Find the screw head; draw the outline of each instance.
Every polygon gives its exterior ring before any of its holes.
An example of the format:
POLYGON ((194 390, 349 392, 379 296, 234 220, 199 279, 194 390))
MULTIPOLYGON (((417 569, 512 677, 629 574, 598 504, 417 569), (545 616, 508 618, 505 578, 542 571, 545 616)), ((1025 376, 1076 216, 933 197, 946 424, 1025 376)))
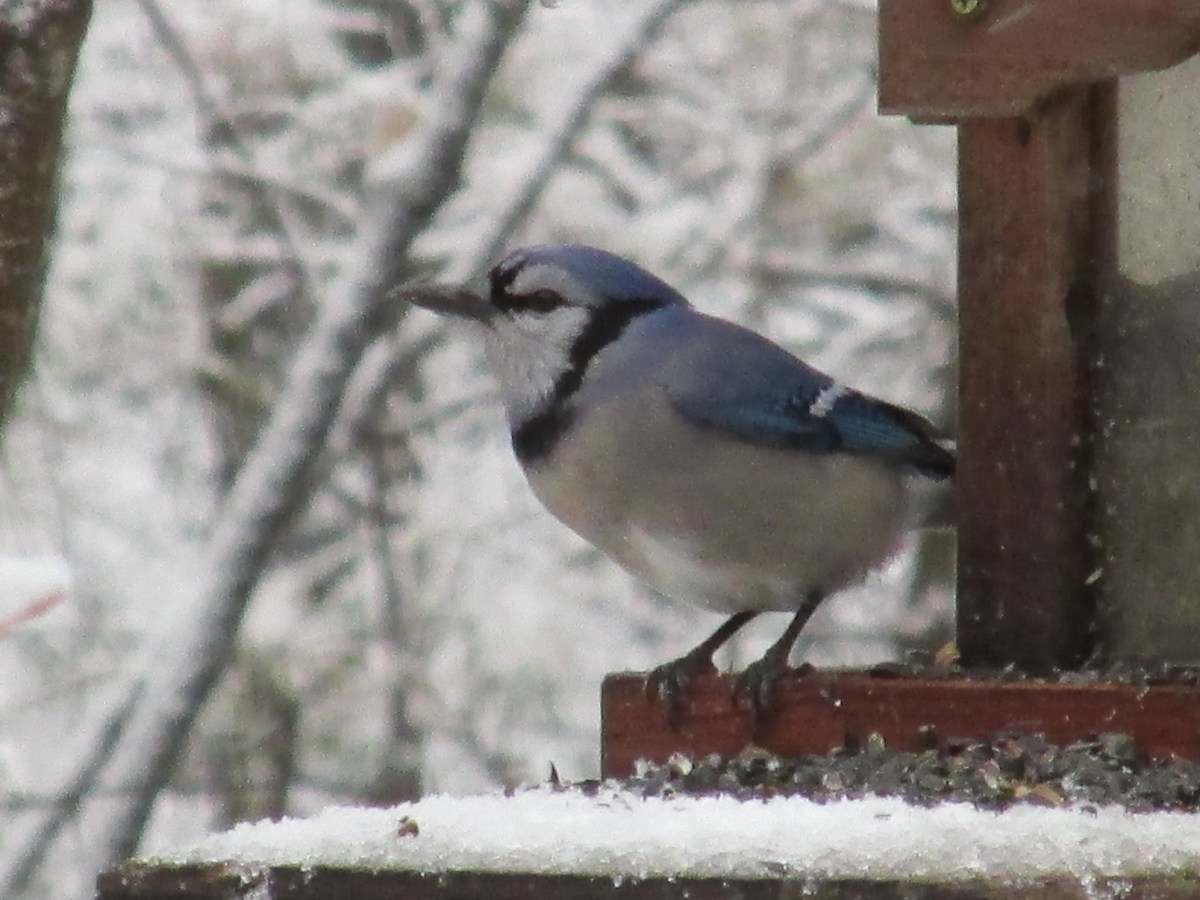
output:
POLYGON ((970 20, 975 19, 981 16, 987 4, 987 0, 949 0, 951 10, 959 19, 970 20))

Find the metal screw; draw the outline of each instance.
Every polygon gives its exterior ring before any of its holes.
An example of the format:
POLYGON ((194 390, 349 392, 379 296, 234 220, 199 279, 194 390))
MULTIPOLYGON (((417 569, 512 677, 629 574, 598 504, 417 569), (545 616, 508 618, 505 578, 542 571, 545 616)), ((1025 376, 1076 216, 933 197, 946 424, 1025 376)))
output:
POLYGON ((979 17, 985 9, 987 0, 949 0, 951 8, 955 15, 963 19, 974 19, 979 17))

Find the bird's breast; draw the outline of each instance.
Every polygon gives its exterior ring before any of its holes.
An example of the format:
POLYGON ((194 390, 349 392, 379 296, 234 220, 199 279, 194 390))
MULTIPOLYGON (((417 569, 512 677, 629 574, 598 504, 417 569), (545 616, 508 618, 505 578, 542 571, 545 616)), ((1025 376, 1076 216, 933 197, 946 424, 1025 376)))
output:
POLYGON ((756 445, 720 433, 701 431, 679 418, 660 390, 651 386, 620 402, 595 404, 575 416, 572 429, 561 438, 551 459, 525 470, 531 487, 550 512, 637 577, 671 598, 718 611, 794 609, 800 598, 812 592, 832 593, 855 581, 894 552, 907 520, 907 499, 902 476, 874 460, 841 454, 814 455, 756 445))

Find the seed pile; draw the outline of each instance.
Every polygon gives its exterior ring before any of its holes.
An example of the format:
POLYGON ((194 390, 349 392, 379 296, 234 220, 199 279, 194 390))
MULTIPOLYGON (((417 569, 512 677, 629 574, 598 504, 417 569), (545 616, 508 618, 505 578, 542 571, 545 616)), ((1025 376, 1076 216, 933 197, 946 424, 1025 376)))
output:
POLYGON ((695 761, 677 754, 664 764, 640 763, 634 777, 622 780, 623 787, 646 796, 731 794, 746 799, 780 796, 802 796, 821 801, 868 796, 895 796, 923 806, 945 801, 970 802, 984 808, 1001 809, 1024 802, 1043 806, 1121 804, 1135 811, 1166 810, 1200 810, 1200 764, 1180 759, 1158 761, 1145 759, 1127 734, 1099 734, 1095 739, 1058 747, 1035 735, 998 736, 990 740, 949 742, 945 748, 914 752, 890 751, 875 734, 857 751, 840 750, 824 755, 783 758, 753 747, 730 759, 712 755, 695 761))

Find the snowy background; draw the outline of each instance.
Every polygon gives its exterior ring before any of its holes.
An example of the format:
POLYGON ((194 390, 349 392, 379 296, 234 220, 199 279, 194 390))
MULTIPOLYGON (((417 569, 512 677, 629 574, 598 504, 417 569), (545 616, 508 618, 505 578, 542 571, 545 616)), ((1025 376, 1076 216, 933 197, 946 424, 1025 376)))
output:
MULTIPOLYGON (((424 313, 396 310, 355 345, 331 396, 303 390, 335 328, 367 320, 372 290, 421 273, 462 278, 527 242, 584 241, 630 256, 677 286, 699 307, 763 330, 835 376, 947 423, 953 328, 953 134, 875 115, 874 5, 864 0, 729 2, 563 0, 556 6, 501 0, 208 0, 98 0, 73 92, 59 231, 33 374, 4 433, 0 483, 0 896, 80 897, 108 859, 168 845, 244 819, 311 812, 328 803, 392 803, 435 790, 457 793, 545 778, 551 760, 567 779, 593 776, 597 767, 599 681, 606 671, 647 668, 686 650, 718 624, 715 617, 667 606, 539 510, 520 478, 477 346, 424 313)), ((944 637, 949 607, 942 555, 912 553, 817 614, 799 651, 815 664, 876 661, 944 637)), ((757 655, 783 624, 770 616, 731 648, 730 665, 757 655)))

